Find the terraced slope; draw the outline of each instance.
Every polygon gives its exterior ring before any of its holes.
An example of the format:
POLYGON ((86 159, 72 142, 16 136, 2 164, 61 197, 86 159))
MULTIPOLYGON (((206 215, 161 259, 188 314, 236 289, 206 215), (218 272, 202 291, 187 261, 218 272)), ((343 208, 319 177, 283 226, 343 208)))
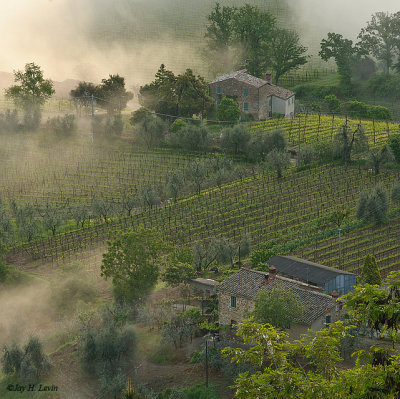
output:
POLYGON ((119 145, 93 143, 88 139, 80 138, 73 141, 60 141, 52 143, 44 137, 42 141, 36 137, 21 133, 13 138, 7 135, 1 136, 0 161, 0 190, 2 198, 10 201, 40 203, 47 201, 54 203, 77 202, 85 202, 90 204, 92 197, 97 195, 118 201, 124 188, 129 188, 134 195, 141 183, 146 182, 158 183, 164 182, 168 173, 175 169, 182 169, 191 160, 199 157, 199 154, 181 154, 177 151, 159 149, 148 151, 142 148, 132 147, 132 143, 123 143, 119 145))
MULTIPOLYGON (((285 243, 303 238, 313 242, 321 232, 318 228, 316 222, 319 218, 329 213, 339 205, 346 204, 346 208, 353 209, 360 193, 364 188, 374 186, 378 181, 383 182, 386 187, 390 188, 396 179, 395 174, 387 173, 377 176, 365 170, 340 166, 324 165, 310 170, 298 172, 291 170, 283 179, 278 180, 272 175, 264 176, 260 175, 240 181, 215 189, 203 191, 200 195, 180 200, 174 204, 136 213, 132 217, 115 220, 108 224, 103 224, 61 235, 46 241, 39 241, 20 248, 29 257, 57 259, 61 257, 68 258, 85 248, 95 243, 102 242, 114 233, 142 224, 146 227, 157 227, 167 241, 177 244, 189 246, 198 240, 206 240, 223 235, 237 241, 244 232, 250 233, 254 244, 265 242, 273 239, 278 243, 285 243)), ((321 251, 315 255, 318 262, 330 250, 329 244, 321 245, 321 251)), ((388 249, 394 245, 392 240, 388 239, 382 245, 388 249)), ((362 250, 353 260, 357 261, 366 255, 362 250)), ((313 249, 303 254, 310 258, 314 256, 313 249)), ((332 255, 333 266, 336 261, 332 255)))
MULTIPOLYGON (((296 118, 282 119, 271 119, 267 121, 255 123, 250 125, 250 132, 257 133, 267 132, 277 128, 281 128, 286 132, 288 140, 291 145, 297 145, 298 141, 299 131, 300 129, 300 141, 303 143, 313 143, 317 141, 328 139, 331 140, 336 133, 338 128, 346 123, 346 118, 342 117, 312 114, 296 114, 296 118)), ((366 120, 348 119, 347 124, 354 129, 360 124, 365 131, 370 145, 375 146, 381 145, 386 142, 391 133, 400 133, 399 125, 395 123, 383 122, 375 122, 366 120)))

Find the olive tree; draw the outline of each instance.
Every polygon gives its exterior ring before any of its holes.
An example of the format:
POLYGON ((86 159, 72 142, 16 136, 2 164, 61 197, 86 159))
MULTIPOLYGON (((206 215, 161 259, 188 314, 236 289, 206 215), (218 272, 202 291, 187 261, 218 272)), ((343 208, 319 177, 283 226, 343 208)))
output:
POLYGON ((275 150, 273 150, 269 152, 263 165, 266 170, 272 170, 276 171, 278 179, 282 178, 282 174, 284 169, 288 168, 290 164, 290 157, 288 153, 274 149, 275 150))
POLYGON ((386 218, 389 205, 386 190, 382 185, 378 184, 377 186, 371 189, 366 189, 361 192, 358 202, 356 210, 356 215, 358 219, 366 221, 373 221, 378 224, 382 224, 386 218))

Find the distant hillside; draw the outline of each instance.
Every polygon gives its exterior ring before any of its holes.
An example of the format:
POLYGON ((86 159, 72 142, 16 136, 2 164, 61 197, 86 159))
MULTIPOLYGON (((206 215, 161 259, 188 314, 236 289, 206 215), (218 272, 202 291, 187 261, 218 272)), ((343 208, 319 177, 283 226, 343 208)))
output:
MULTIPOLYGON (((69 92, 73 89, 78 85, 79 81, 72 79, 67 79, 61 82, 53 81, 55 92, 54 97, 58 99, 64 99, 69 98, 69 92)), ((5 89, 9 87, 14 84, 14 76, 12 73, 4 72, 0 72, 0 91, 3 95, 5 89)))

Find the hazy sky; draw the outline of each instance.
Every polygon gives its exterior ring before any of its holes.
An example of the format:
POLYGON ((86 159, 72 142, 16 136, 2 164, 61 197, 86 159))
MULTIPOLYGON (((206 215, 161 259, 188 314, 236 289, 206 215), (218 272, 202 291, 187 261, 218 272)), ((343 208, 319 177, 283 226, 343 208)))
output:
MULTIPOLYGON (((0 15, 0 46, 2 53, 0 60, 0 71, 21 70, 26 62, 36 62, 44 69, 45 75, 59 81, 68 78, 98 80, 110 73, 124 74, 130 82, 139 84, 149 79, 163 61, 173 69, 200 66, 202 58, 198 50, 200 43, 199 36, 191 34, 201 30, 205 23, 205 17, 215 3, 210 0, 3 0, 0 15)), ((308 46, 316 46, 327 32, 334 31, 354 39, 373 12, 382 11, 394 12, 400 10, 400 2, 396 0, 299 0, 286 0, 293 12, 295 23, 308 46)), ((222 0, 222 4, 234 4, 228 0, 222 0)))

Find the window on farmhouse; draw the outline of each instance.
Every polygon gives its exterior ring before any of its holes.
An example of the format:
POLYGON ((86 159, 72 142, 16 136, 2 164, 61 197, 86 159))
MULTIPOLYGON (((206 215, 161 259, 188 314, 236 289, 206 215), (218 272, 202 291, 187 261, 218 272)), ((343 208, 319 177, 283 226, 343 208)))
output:
POLYGON ((326 315, 325 325, 326 323, 327 327, 331 322, 331 315, 326 315))
POLYGON ((219 85, 217 88, 217 94, 221 94, 222 93, 222 89, 219 85))
POLYGON ((248 111, 248 103, 244 103, 244 111, 248 111))
POLYGON ((244 96, 248 96, 249 92, 248 88, 245 88, 244 91, 244 96))
POLYGON ((231 307, 236 308, 236 298, 235 296, 231 296, 231 307))

